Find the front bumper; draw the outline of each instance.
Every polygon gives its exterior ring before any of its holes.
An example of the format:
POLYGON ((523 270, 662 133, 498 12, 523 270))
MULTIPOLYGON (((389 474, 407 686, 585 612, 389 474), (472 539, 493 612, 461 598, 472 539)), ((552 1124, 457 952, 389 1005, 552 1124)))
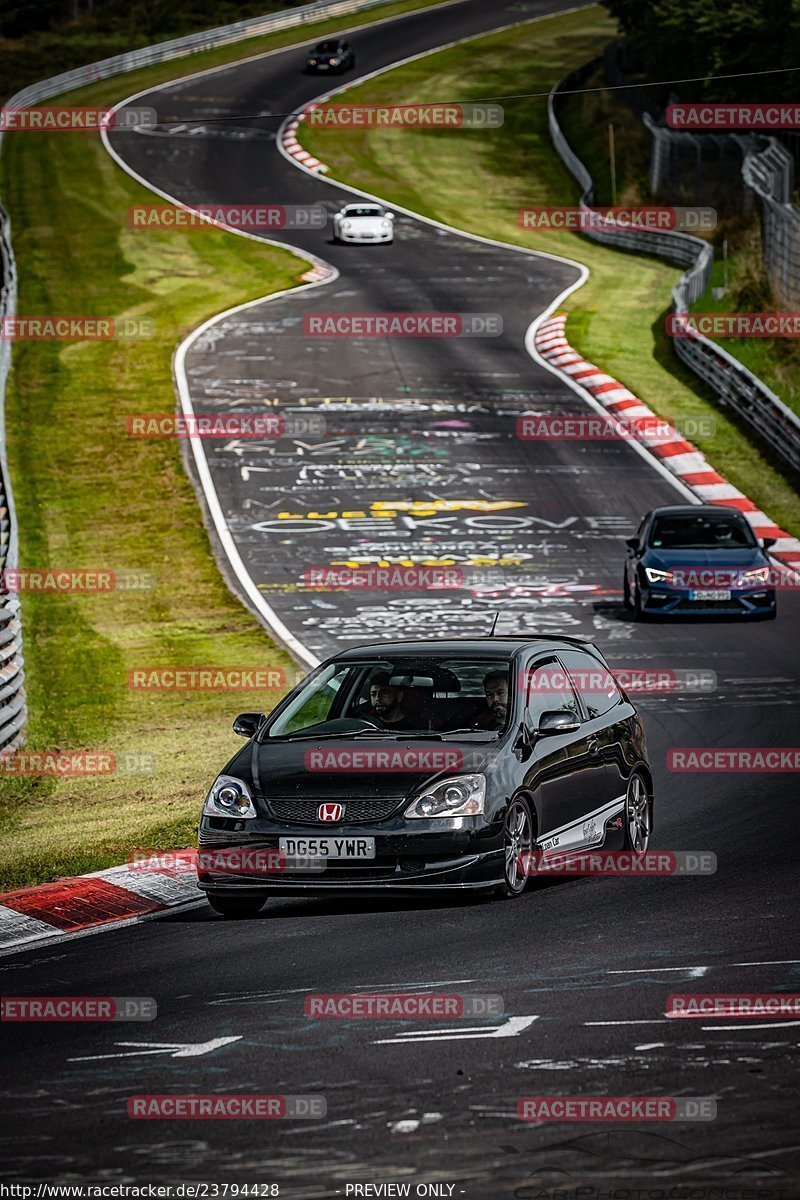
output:
POLYGON ((678 589, 656 584, 641 588, 641 610, 652 615, 664 614, 673 617, 688 617, 709 616, 754 618, 774 614, 776 610, 776 595, 774 589, 759 587, 740 589, 731 589, 730 599, 713 600, 693 599, 692 589, 678 589))
POLYGON ((480 817, 419 821, 420 829, 408 829, 411 823, 399 817, 380 825, 356 824, 332 826, 288 826, 261 818, 245 821, 203 817, 200 824, 199 850, 244 851, 234 870, 220 869, 212 853, 198 863, 198 888, 223 894, 301 895, 356 891, 376 894, 399 891, 488 889, 502 882, 504 866, 502 824, 488 825, 480 817), (279 837, 375 837, 375 859, 327 859, 321 872, 305 866, 296 871, 281 865, 278 850, 279 837), (266 870, 250 870, 251 850, 273 851, 271 866, 266 870), (248 826, 244 829, 219 829, 219 824, 248 826))
POLYGON ((393 241, 393 231, 391 230, 374 235, 370 235, 348 231, 340 230, 337 236, 341 242, 356 244, 374 244, 387 243, 393 241))

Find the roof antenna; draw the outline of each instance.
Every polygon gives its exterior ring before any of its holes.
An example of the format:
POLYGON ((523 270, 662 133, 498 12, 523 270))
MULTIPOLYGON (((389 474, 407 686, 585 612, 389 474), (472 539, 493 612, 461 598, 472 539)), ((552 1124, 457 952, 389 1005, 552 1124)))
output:
POLYGON ((496 627, 499 619, 499 610, 497 610, 495 614, 494 620, 492 626, 489 636, 492 637, 494 636, 496 627))

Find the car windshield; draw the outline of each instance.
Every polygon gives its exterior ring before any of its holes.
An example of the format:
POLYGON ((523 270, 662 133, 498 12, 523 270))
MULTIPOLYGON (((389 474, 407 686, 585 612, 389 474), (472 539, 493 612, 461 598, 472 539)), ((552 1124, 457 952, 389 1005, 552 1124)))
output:
POLYGON ((669 550, 676 549, 695 549, 702 550, 755 547, 757 543, 750 526, 745 519, 737 514, 686 514, 658 515, 654 520, 648 544, 654 548, 669 550))
POLYGON ((369 660, 337 660, 317 672, 267 727, 266 738, 313 736, 327 737, 412 736, 445 737, 456 732, 492 736, 504 729, 509 719, 509 659, 394 656, 369 660))
POLYGON ((349 206, 343 210, 346 217, 377 217, 381 216, 382 210, 374 206, 349 206))
POLYGON ((340 48, 339 43, 332 41, 325 41, 317 45, 315 53, 333 54, 338 52, 340 48))

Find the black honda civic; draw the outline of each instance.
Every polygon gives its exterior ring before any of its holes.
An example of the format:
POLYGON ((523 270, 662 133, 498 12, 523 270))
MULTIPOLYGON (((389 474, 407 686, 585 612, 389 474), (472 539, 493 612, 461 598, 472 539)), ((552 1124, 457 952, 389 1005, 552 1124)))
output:
POLYGON ((653 785, 642 722, 596 646, 578 637, 495 638, 383 643, 348 649, 320 665, 269 714, 243 713, 232 726, 248 742, 227 764, 208 792, 199 826, 198 881, 216 912, 241 917, 257 912, 269 896, 289 895, 418 893, 425 890, 482 891, 514 899, 525 891, 531 854, 566 853, 595 847, 646 851, 653 823, 653 785))

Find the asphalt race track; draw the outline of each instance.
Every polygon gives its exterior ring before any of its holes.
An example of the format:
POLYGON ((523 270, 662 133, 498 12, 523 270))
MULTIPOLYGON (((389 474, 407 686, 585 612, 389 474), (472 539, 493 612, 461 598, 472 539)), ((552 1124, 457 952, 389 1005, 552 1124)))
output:
MULTIPOLYGON (((758 1186, 764 1196, 800 1195, 800 1136, 793 1129, 799 1020, 666 1020, 666 1000, 673 992, 798 992, 800 957, 790 925, 798 891, 796 781, 791 774, 673 774, 665 768, 668 749, 689 746, 788 747, 796 738, 800 665, 795 594, 780 594, 778 620, 759 624, 632 625, 621 610, 622 541, 649 507, 681 500, 681 492, 627 443, 520 441, 515 428, 521 412, 586 413, 582 400, 528 355, 524 334, 535 317, 578 277, 571 265, 472 240, 401 214, 393 246, 334 246, 329 228, 269 234, 330 264, 339 273, 331 282, 249 307, 211 325, 186 354, 187 382, 195 412, 248 411, 276 402, 285 416, 324 418, 325 434, 258 442, 202 442, 216 493, 242 562, 277 618, 315 659, 348 644, 404 635, 486 634, 499 608, 502 632, 564 631, 592 634, 613 665, 714 672, 716 689, 641 697, 657 784, 655 846, 716 853, 716 874, 686 878, 562 880, 536 884, 518 904, 475 900, 358 903, 272 900, 254 921, 226 922, 202 905, 165 918, 0 959, 4 979, 13 972, 27 994, 156 996, 160 1015, 153 1025, 24 1025, 5 1048, 3 1180, 280 1183, 280 1197, 335 1197, 353 1183, 442 1183, 442 1196, 530 1199, 582 1187, 633 1197, 636 1189, 724 1185, 731 1200, 758 1186), (311 992, 460 990, 502 994, 506 1015, 474 1022, 312 1021, 303 1014, 303 995, 311 992), (716 1121, 651 1126, 527 1125, 515 1117, 518 1097, 550 1093, 716 1097, 716 1121), (308 566, 407 558, 487 562, 503 573, 483 587, 414 594, 311 592, 301 585, 308 566), (136 1122, 125 1114, 132 1093, 322 1093, 328 1110, 323 1120, 136 1122), (504 332, 495 338, 356 340, 307 337, 302 318, 312 312, 413 311, 500 313, 504 332)), ((293 111, 322 92, 326 82, 304 76, 296 48, 163 87, 135 101, 158 109, 161 135, 114 132, 112 146, 133 172, 181 203, 322 204, 332 215, 349 194, 287 161, 274 142, 280 118, 248 119, 248 113, 293 111)), ((569 6, 470 0, 353 32, 359 75, 457 38, 569 6)))

